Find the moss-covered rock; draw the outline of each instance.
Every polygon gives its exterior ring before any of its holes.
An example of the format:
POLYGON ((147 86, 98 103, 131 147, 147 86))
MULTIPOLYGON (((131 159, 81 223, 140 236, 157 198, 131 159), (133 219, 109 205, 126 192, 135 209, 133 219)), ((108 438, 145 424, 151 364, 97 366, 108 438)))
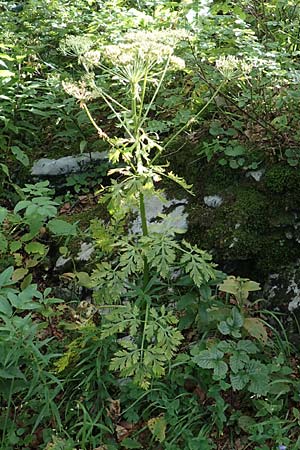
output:
POLYGON ((265 176, 265 185, 268 191, 272 193, 279 194, 289 193, 290 194, 300 194, 300 172, 298 168, 297 168, 282 164, 276 164, 268 169, 265 176))
MULTIPOLYGON (((300 221, 297 225, 297 205, 299 201, 298 190, 300 190, 300 177, 295 169, 279 165, 268 170, 260 183, 245 177, 244 173, 236 173, 234 179, 231 170, 231 176, 226 184, 226 172, 216 167, 214 172, 206 178, 201 195, 195 199, 190 209, 190 222, 189 237, 200 246, 213 252, 215 259, 223 263, 248 260, 253 270, 246 275, 262 278, 277 268, 296 260, 300 252, 300 221), (223 204, 217 208, 208 208, 203 201, 203 191, 205 195, 218 194, 223 198, 223 204), (276 179, 278 183, 274 185, 271 181, 275 183, 276 179), (283 173, 279 172, 283 167, 283 173)), ((239 263, 233 266, 238 267, 239 263)))

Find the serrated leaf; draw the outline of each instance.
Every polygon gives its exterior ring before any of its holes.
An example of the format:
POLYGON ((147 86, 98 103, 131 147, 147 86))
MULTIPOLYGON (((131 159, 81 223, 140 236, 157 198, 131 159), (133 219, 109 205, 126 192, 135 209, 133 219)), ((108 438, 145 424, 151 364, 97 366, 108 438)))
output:
POLYGON ((13 254, 14 253, 19 250, 21 249, 22 245, 23 245, 21 241, 14 241, 10 242, 10 250, 13 254))
POLYGON ((231 353, 234 351, 235 347, 235 343, 236 342, 223 340, 218 343, 217 347, 221 352, 226 353, 231 353))
POLYGON ((223 321, 219 324, 218 325, 218 330, 224 335, 229 335, 231 331, 231 330, 228 325, 227 322, 223 321))
POLYGON ((230 357, 229 361, 230 363, 230 367, 232 371, 232 372, 237 373, 245 367, 246 363, 250 362, 249 361, 249 357, 246 352, 240 351, 235 351, 230 357))
POLYGON ((251 360, 248 365, 246 369, 250 379, 250 384, 248 387, 249 391, 255 394, 260 395, 266 395, 269 390, 269 377, 268 370, 267 366, 256 360, 251 360))
POLYGON ((259 350, 258 348, 252 341, 248 340, 239 340, 237 344, 237 349, 245 352, 250 354, 254 354, 258 352, 259 350))
POLYGON ((224 353, 219 350, 215 347, 214 347, 209 350, 205 350, 201 351, 198 355, 196 355, 192 358, 195 363, 200 367, 206 369, 214 369, 214 379, 220 379, 224 378, 228 370, 227 364, 223 361, 224 353))
POLYGON ((248 374, 241 372, 242 373, 230 374, 230 379, 233 390, 242 390, 246 385, 249 381, 249 377, 248 374))
POLYGON ((31 242, 25 245, 25 251, 30 254, 37 254, 42 256, 45 255, 47 248, 45 245, 38 242, 31 242))
POLYGON ((225 378, 228 371, 228 366, 224 361, 218 360, 220 361, 216 361, 214 368, 213 376, 214 380, 220 380, 225 378))

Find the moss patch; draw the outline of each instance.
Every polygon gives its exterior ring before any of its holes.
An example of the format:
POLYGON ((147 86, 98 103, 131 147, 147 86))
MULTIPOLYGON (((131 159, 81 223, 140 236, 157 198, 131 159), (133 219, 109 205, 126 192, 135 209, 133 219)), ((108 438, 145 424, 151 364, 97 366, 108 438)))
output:
POLYGON ((272 168, 270 176, 266 176, 264 181, 259 183, 245 177, 245 174, 231 171, 231 178, 226 178, 226 169, 223 173, 217 166, 214 172, 207 178, 201 193, 194 201, 189 210, 189 238, 200 246, 213 252, 215 260, 219 262, 238 261, 248 261, 252 264, 252 274, 261 277, 297 259, 300 250, 300 246, 296 239, 294 208, 299 204, 300 177, 297 185, 298 174, 292 168, 288 168, 283 174, 272 168), (223 199, 223 204, 217 208, 208 208, 203 201, 203 195, 219 194, 223 199), (275 188, 270 182, 275 180, 279 180, 275 188), (287 184, 288 189, 283 196, 283 191, 287 184))

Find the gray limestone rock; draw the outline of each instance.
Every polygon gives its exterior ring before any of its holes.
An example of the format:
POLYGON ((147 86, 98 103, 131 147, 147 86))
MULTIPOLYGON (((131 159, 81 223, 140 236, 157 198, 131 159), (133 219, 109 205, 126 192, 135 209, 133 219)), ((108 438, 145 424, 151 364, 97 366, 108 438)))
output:
POLYGON ((45 176, 54 176, 63 175, 71 173, 78 172, 82 171, 86 165, 96 161, 107 160, 107 152, 93 152, 91 153, 83 153, 79 155, 70 156, 66 156, 58 159, 53 159, 43 158, 36 161, 33 165, 31 172, 32 175, 40 177, 45 176))
MULTIPOLYGON (((145 207, 149 231, 160 233, 167 229, 171 229, 176 233, 183 233, 187 231, 188 227, 187 218, 188 218, 188 214, 184 212, 185 206, 188 202, 185 198, 181 200, 177 199, 168 200, 163 194, 144 199, 145 200, 145 207)), ((141 234, 142 229, 140 217, 137 217, 131 225, 130 230, 131 234, 141 234)), ((137 210, 133 211, 137 213, 137 210)))

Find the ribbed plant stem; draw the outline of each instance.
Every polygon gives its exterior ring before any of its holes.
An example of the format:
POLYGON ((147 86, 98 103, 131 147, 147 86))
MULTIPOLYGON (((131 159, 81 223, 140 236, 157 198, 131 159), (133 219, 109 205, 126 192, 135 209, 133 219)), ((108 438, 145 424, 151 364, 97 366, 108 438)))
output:
MULTIPOLYGON (((139 198, 139 202, 140 214, 142 226, 142 230, 143 236, 148 236, 148 229, 146 213, 145 207, 145 203, 144 194, 140 191, 139 198)), ((143 282, 144 288, 146 287, 149 281, 149 266, 148 262, 146 258, 144 258, 144 269, 143 282)))

